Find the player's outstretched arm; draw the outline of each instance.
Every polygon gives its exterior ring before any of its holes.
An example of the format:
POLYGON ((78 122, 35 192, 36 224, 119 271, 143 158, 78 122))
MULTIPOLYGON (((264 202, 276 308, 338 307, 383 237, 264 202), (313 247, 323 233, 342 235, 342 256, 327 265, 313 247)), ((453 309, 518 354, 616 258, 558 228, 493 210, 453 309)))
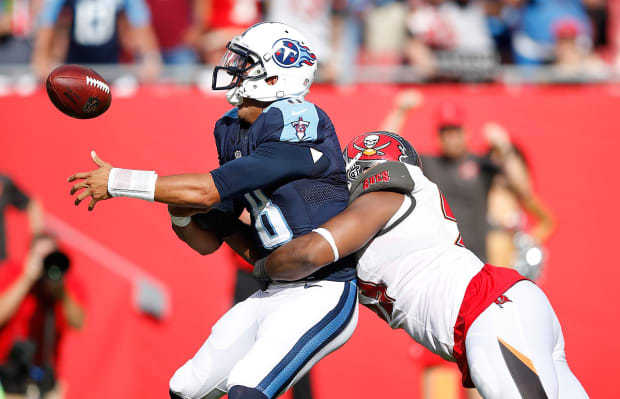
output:
MULTIPOLYGON (((326 229, 333 238, 334 244, 340 257, 348 256, 360 249, 374 237, 387 223, 403 203, 404 195, 385 191, 379 191, 366 194, 358 198, 341 213, 328 221, 321 228, 326 229)), ((304 278, 324 266, 333 262, 336 254, 329 241, 321 234, 314 232, 296 238, 276 250, 266 258, 265 271, 269 279, 290 281, 304 278)))
POLYGON ((154 172, 113 168, 109 163, 102 161, 93 150, 90 155, 98 168, 89 172, 76 173, 68 178, 69 182, 78 181, 71 188, 70 195, 78 193, 75 199, 75 206, 79 205, 85 198, 92 197, 87 209, 92 210, 97 202, 115 197, 131 197, 170 204, 205 209, 209 208, 220 201, 220 195, 214 183, 211 173, 199 174, 187 174, 167 176, 159 176, 154 172))
POLYGON ((297 178, 313 176, 325 170, 329 165, 329 160, 320 153, 314 155, 309 147, 281 142, 260 144, 251 155, 230 161, 209 173, 166 176, 159 176, 153 171, 132 170, 116 168, 100 159, 93 151, 90 155, 99 168, 89 172, 77 173, 68 178, 69 182, 78 181, 71 187, 71 195, 78 193, 75 200, 76 205, 88 197, 92 197, 87 209, 92 210, 97 202, 115 197, 131 197, 181 206, 208 209, 222 200, 235 198, 257 189, 297 178))

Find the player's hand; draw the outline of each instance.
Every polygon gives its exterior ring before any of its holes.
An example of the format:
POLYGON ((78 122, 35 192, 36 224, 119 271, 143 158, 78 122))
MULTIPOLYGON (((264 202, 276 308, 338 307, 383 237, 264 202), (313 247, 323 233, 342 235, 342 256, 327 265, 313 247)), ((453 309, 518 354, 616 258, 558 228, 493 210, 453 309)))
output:
POLYGON ((99 168, 89 172, 76 173, 68 178, 69 182, 81 180, 72 186, 70 193, 72 195, 79 193, 75 199, 75 205, 77 206, 85 199, 90 196, 91 200, 88 206, 89 211, 93 210, 97 202, 111 198, 108 192, 108 179, 112 166, 108 163, 101 160, 94 151, 91 151, 91 156, 94 162, 99 168))

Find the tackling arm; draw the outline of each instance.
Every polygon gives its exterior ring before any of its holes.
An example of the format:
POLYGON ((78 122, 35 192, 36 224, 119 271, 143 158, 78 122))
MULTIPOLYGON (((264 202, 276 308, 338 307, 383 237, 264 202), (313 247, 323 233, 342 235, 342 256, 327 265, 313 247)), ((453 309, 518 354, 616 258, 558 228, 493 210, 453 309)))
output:
MULTIPOLYGON (((365 194, 358 198, 344 211, 321 226, 329 231, 333 237, 339 253, 343 257, 351 254, 362 248, 367 243, 382 229, 403 203, 404 195, 398 193, 382 191, 365 194)), ((334 255, 330 245, 319 233, 311 233, 299 237, 280 247, 267 257, 265 269, 270 279, 289 281, 301 279, 311 274, 334 260, 334 255)))

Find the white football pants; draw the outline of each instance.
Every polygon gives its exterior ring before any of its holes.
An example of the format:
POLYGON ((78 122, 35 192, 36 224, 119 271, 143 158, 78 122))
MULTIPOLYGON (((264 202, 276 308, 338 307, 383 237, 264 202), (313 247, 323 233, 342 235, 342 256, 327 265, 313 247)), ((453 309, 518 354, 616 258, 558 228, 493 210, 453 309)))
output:
POLYGON ((170 390, 184 398, 193 399, 222 397, 232 386, 238 385, 258 389, 271 399, 283 393, 323 357, 343 345, 351 336, 357 324, 358 314, 357 289, 355 282, 323 281, 271 284, 266 291, 258 291, 249 298, 230 309, 213 327, 210 336, 194 356, 176 371, 170 382, 170 390))
POLYGON ((560 324, 556 315, 543 291, 530 281, 522 281, 517 283, 503 294, 508 300, 500 305, 493 303, 473 322, 466 336, 466 355, 472 379, 480 394, 486 399, 539 398, 559 399, 588 398, 587 394, 568 366, 565 355, 564 340, 560 324))

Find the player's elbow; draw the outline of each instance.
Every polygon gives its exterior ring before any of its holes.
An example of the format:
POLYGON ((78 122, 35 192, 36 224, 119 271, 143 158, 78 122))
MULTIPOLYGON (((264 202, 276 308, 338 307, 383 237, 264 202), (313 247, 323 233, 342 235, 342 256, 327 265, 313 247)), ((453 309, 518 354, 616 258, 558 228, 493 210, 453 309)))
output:
POLYGON ((221 247, 221 242, 213 235, 207 238, 209 239, 196 240, 188 243, 193 249, 201 255, 206 256, 204 255, 209 255, 217 251, 221 247))
POLYGON ((195 191, 196 199, 195 197, 194 203, 205 208, 209 208, 220 202, 221 200, 219 192, 213 181, 210 174, 209 177, 205 184, 200 184, 195 191))

